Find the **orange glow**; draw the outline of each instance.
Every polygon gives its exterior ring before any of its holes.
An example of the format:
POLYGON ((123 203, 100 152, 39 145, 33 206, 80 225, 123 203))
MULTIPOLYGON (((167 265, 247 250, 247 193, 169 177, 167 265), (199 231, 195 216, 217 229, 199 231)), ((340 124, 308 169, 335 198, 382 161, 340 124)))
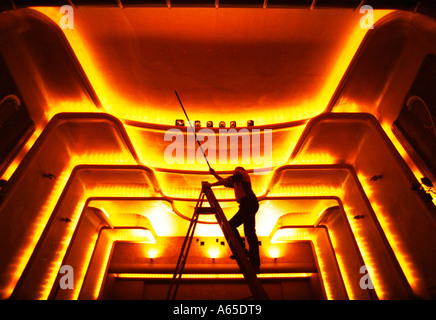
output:
MULTIPOLYGON (((317 237, 310 234, 304 229, 298 228, 289 227, 285 227, 277 230, 272 238, 271 243, 286 243, 296 241, 305 241, 310 240, 314 245, 315 254, 318 262, 320 277, 323 282, 324 287, 327 299, 331 300, 334 298, 334 294, 331 289, 329 272, 324 262, 323 257, 323 253, 320 248, 317 241, 317 237)), ((271 247, 273 252, 269 254, 272 259, 277 252, 274 247, 271 247)))
MULTIPOLYGON (((245 128, 213 130, 209 128, 201 128, 196 133, 211 166, 220 171, 232 171, 238 165, 253 169, 261 169, 279 166, 287 162, 299 136, 303 130, 304 126, 270 129, 251 129, 245 128)), ((198 146, 191 131, 187 131, 187 128, 169 127, 165 129, 141 128, 125 124, 125 128, 141 161, 144 165, 156 168, 169 168, 173 170, 190 170, 197 171, 202 170, 207 171, 208 167, 204 159, 203 152, 198 146), (150 153, 149 140, 157 141, 155 152, 150 153)), ((269 169, 264 172, 256 174, 269 174, 269 169)))
MULTIPOLYGON (((343 277, 344 285, 345 287, 350 300, 355 300, 356 298, 355 294, 353 290, 353 286, 351 285, 350 284, 352 280, 349 277, 345 267, 346 264, 344 262, 347 258, 347 256, 344 257, 339 251, 340 250, 335 250, 335 253, 338 264, 339 270, 340 268, 342 279, 343 277)), ((337 243, 338 241, 335 236, 333 232, 329 232, 329 236, 332 242, 332 244, 333 248, 337 248, 337 243)))
POLYGON ((386 134, 394 145, 397 150, 403 158, 406 158, 407 156, 407 152, 399 141, 393 133, 390 124, 386 122, 382 122, 381 125, 381 126, 386 134))
MULTIPOLYGON (((86 276, 87 268, 88 267, 92 257, 98 237, 98 233, 95 233, 92 238, 88 245, 85 258, 82 264, 78 264, 76 268, 75 266, 74 272, 76 287, 77 283, 81 288, 83 281, 84 277, 86 276)), ((80 290, 75 290, 72 299, 75 300, 77 299, 79 294, 80 290)))
POLYGON ((418 168, 414 162, 410 157, 407 152, 392 131, 391 126, 390 124, 386 122, 382 122, 381 125, 384 131, 391 141, 401 156, 407 164, 419 182, 423 175, 418 168))
POLYGON ((48 121, 54 116, 59 113, 68 112, 85 112, 83 113, 90 112, 100 112, 92 102, 85 98, 80 101, 63 101, 56 104, 52 104, 45 112, 45 116, 48 121))
POLYGON ((117 235, 118 237, 118 241, 132 241, 136 243, 156 243, 156 240, 150 230, 144 229, 120 229, 123 231, 119 231, 117 235))
MULTIPOLYGON (((306 241, 308 240, 313 242, 314 248, 320 271, 321 278, 324 286, 327 298, 332 300, 336 297, 331 286, 331 278, 332 276, 324 260, 325 258, 325 253, 321 249, 318 238, 315 234, 311 234, 305 229, 289 227, 282 227, 275 232, 271 239, 271 243, 287 243, 295 241, 306 241)), ((335 254, 344 284, 345 288, 350 299, 354 299, 353 287, 350 283, 350 279, 347 278, 345 270, 344 257, 336 250, 335 254)), ((272 246, 268 249, 272 251, 268 254, 272 258, 276 258, 280 255, 278 248, 272 246)), ((329 235, 332 241, 333 247, 334 249, 336 240, 331 232, 329 235)))
POLYGON ((109 215, 103 207, 100 208, 100 209, 108 220, 110 219, 110 216, 109 215))
MULTIPOLYGON (((104 63, 99 60, 108 59, 109 52, 100 53, 92 42, 93 30, 81 27, 79 20, 82 12, 78 10, 75 14, 75 30, 65 29, 63 31, 99 97, 104 109, 120 118, 151 123, 174 124, 174 120, 181 117, 180 110, 172 109, 162 112, 162 107, 157 113, 152 97, 148 97, 149 103, 142 103, 114 89, 110 81, 108 71, 103 69, 104 63)), ((353 15, 348 16, 348 28, 343 28, 343 33, 339 39, 343 42, 334 54, 330 53, 329 60, 326 64, 328 68, 320 74, 324 80, 316 94, 309 97, 291 101, 273 101, 275 112, 270 112, 262 100, 256 107, 255 123, 260 125, 272 123, 278 123, 311 118, 323 112, 344 74, 349 64, 367 31, 359 26, 361 15, 357 12, 353 15), (292 105, 292 112, 287 112, 292 105)), ((232 120, 236 120, 241 123, 245 123, 247 119, 252 118, 242 111, 237 120, 233 114, 219 113, 211 116, 210 112, 195 106, 196 120, 204 122, 211 120, 217 123, 222 119, 228 123, 232 120)), ((123 14, 128 15, 133 24, 141 19, 147 29, 148 19, 143 17, 148 14, 165 19, 168 11, 160 8, 149 8, 142 12, 138 9, 124 8, 123 14)), ((193 24, 202 22, 206 28, 209 24, 213 25, 209 15, 218 11, 203 9, 191 9, 189 19, 184 16, 184 21, 189 21, 193 24), (206 23, 205 19, 210 19, 206 23)), ((201 32, 192 28, 191 24, 187 23, 181 26, 177 25, 175 33, 186 32, 196 41, 204 40, 201 32)), ((267 21, 272 18, 277 23, 289 23, 290 17, 280 15, 281 11, 268 10, 261 17, 267 21)), ((39 7, 34 9, 50 17, 57 24, 62 16, 58 8, 48 7, 39 7)), ((167 25, 165 29, 153 35, 164 39, 170 36, 175 25, 167 25)), ((386 10, 374 11, 374 23, 392 11, 386 10)), ((281 41, 291 36, 293 28, 289 28, 281 34, 273 35, 281 41)), ((93 12, 95 19, 99 19, 100 12, 82 8, 84 16, 93 12)), ((268 34, 260 34, 266 31, 261 29, 254 33, 260 38, 264 37, 268 38, 268 34)), ((233 10, 233 15, 237 17, 246 11, 242 9, 233 10)), ((239 39, 237 34, 233 33, 234 41, 243 41, 243 38, 239 39)), ((160 100, 163 106, 169 101, 162 98, 160 100)), ((181 19, 175 12, 171 18, 181 19)), ((131 24, 127 27, 121 24, 120 27, 133 29, 131 24)), ((240 51, 235 48, 232 54, 236 54, 240 51)), ((128 93, 132 88, 125 87, 128 93)), ((54 108, 49 114, 57 112, 54 108)), ((311 15, 322 13, 317 11, 311 15)), ((180 37, 188 37, 182 33, 180 37)), ((271 105, 271 102, 267 101, 267 106, 271 105)), ((224 13, 218 10, 219 15, 224 13)), ((309 20, 314 18, 308 15, 309 20)), ((187 53, 186 47, 183 52, 187 53)), ((253 114, 252 109, 249 114, 253 114)))
MULTIPOLYGON (((382 121, 381 125, 384 131, 388 136, 391 141, 394 145, 396 149, 405 161, 417 180, 420 181, 424 176, 418 168, 415 163, 410 157, 407 152, 397 138, 393 133, 391 127, 388 123, 382 121)), ((435 206, 436 204, 436 197, 434 194, 430 193, 432 197, 432 201, 435 206)))
MULTIPOLYGON (((165 196, 173 198, 177 198, 194 199, 198 198, 198 196, 201 190, 200 184, 197 188, 194 188, 187 186, 180 187, 180 186, 175 187, 168 184, 169 185, 165 185, 164 192, 165 196)), ((217 187, 219 188, 214 188, 214 193, 218 199, 235 199, 234 190, 227 188, 221 188, 217 187)))
MULTIPOLYGON (((245 278, 243 274, 237 273, 239 274, 182 274, 181 279, 200 279, 204 280, 211 279, 241 279, 245 278)), ((172 279, 174 275, 172 274, 165 274, 159 273, 155 274, 135 273, 119 273, 114 275, 119 278, 134 279, 172 279)), ((258 278, 276 279, 297 278, 308 277, 312 276, 312 273, 262 273, 257 275, 258 278)))
POLYGON ((368 111, 357 103, 348 101, 344 98, 342 98, 334 107, 333 112, 339 112, 337 113, 345 112, 352 113, 363 112, 368 111))
MULTIPOLYGON (((198 224, 196 228, 195 233, 196 236, 213 237, 222 237, 224 236, 222 230, 218 224, 198 224)), ((186 229, 185 228, 184 233, 186 233, 186 229)))
POLYGON ((26 154, 30 149, 33 145, 42 132, 42 129, 38 128, 34 130, 34 131, 25 144, 22 149, 14 159, 12 162, 5 171, 1 177, 1 179, 8 180, 9 180, 12 175, 20 164, 26 154))
POLYGON ((280 249, 279 248, 274 246, 270 246, 268 249, 268 253, 269 257, 275 259, 280 257, 281 256, 280 251, 280 249))
POLYGON ((271 239, 271 243, 279 243, 295 241, 309 240, 311 239, 309 235, 306 230, 298 228, 287 227, 283 227, 283 228, 278 229, 274 234, 271 239))
MULTIPOLYGON (((178 112, 162 108, 159 113, 152 105, 129 101, 128 95, 113 89, 107 76, 108 70, 103 70, 98 62, 99 56, 95 47, 87 41, 87 31, 77 26, 77 30, 63 30, 77 57, 101 100, 104 110, 99 110, 87 99, 49 104, 44 111, 46 118, 50 119, 60 112, 99 112, 106 111, 124 120, 173 125, 176 118, 182 118, 178 112)), ((256 126, 311 118, 321 113, 330 100, 367 31, 357 25, 346 35, 346 41, 328 62, 329 67, 322 86, 310 99, 302 99, 299 105, 278 104, 272 109, 254 109, 249 111, 256 115, 256 126)), ((27 244, 11 264, 11 276, 2 291, 2 298, 9 298, 28 262, 54 210, 74 168, 80 164, 137 164, 129 154, 109 153, 71 155, 70 161, 57 179, 53 188, 36 220, 30 222, 32 226, 27 244)), ((87 199, 92 196, 107 197, 151 197, 155 193, 147 187, 134 185, 97 185, 87 189, 73 211, 70 225, 61 242, 60 248, 45 274, 45 282, 39 289, 39 299, 47 299, 49 295, 87 199)), ((373 201, 371 188, 365 176, 358 174, 359 179, 405 275, 412 288, 417 291, 422 285, 413 269, 413 264, 391 226, 390 222, 383 213, 383 208, 373 201)), ((273 244, 309 240, 313 242, 328 300, 334 298, 334 293, 329 283, 329 274, 316 240, 307 232, 298 228, 284 227, 277 230, 271 238, 273 244)), ((117 241, 156 243, 156 239, 150 230, 141 229, 115 231, 105 246, 105 262, 99 268, 99 274, 94 291, 94 299, 98 298, 103 282, 113 243, 117 241)), ((145 213, 137 212, 149 218, 158 235, 167 236, 179 232, 186 222, 176 217, 180 223, 175 225, 171 219, 175 215, 170 204, 159 201, 156 205, 145 213)), ((344 190, 328 185, 290 185, 282 184, 269 192, 268 196, 336 196, 343 199, 344 190)), ((156 170, 155 174, 165 197, 189 199, 197 199, 201 186, 193 187, 188 183, 181 185, 174 184, 170 177, 166 180, 163 171, 156 170)), ((169 167, 162 163, 162 155, 150 155, 149 145, 142 143, 140 129, 126 125, 126 130, 140 157, 151 159, 149 165, 158 168, 169 167)), ((350 225, 365 263, 372 267, 374 261, 364 231, 352 217, 352 208, 345 207, 350 225)), ((74 299, 78 298, 85 279, 87 268, 95 249, 97 238, 96 235, 87 248, 83 248, 87 251, 85 262, 74 271, 79 284, 74 287, 74 299)), ((338 160, 328 152, 304 154, 291 164, 335 164, 338 160)), ((411 169, 418 180, 423 176, 393 133, 389 124, 383 123, 382 127, 411 169)), ((42 131, 42 127, 36 130, 21 152, 4 173, 2 179, 9 179, 42 131)), ((263 233, 272 229, 276 212, 260 209, 258 232, 263 233)), ((287 161, 304 126, 286 141, 291 147, 281 151, 281 155, 274 157, 274 165, 281 165, 287 161)), ((206 112, 197 111, 196 118, 204 123, 208 120, 228 122, 235 119, 234 114, 217 112, 211 116, 206 112)), ((239 279, 244 276, 240 274, 183 274, 183 279, 239 279)), ((118 273, 117 278, 170 279, 173 274, 140 274, 118 273)), ((222 232, 218 225, 198 225, 196 235, 222 236, 222 232)), ((260 278, 279 278, 310 277, 312 273, 269 273, 259 275, 260 278)), ((354 103, 343 102, 334 111, 361 112, 366 108, 354 103)), ((374 273, 370 275, 378 295, 382 300, 385 296, 379 274, 374 267, 374 273)), ((234 200, 234 191, 227 188, 215 188, 214 192, 218 199, 234 200)), ((344 257, 336 253, 340 271, 341 270, 347 292, 353 299, 353 292, 344 272, 344 257)), ((58 8, 40 7, 35 9, 57 22, 60 16, 58 8)), ((150 259, 158 257, 163 250, 159 245, 142 253, 150 259)), ((266 250, 269 258, 277 258, 285 254, 272 244, 266 250)), ((191 165, 176 165, 170 169, 207 170, 206 166, 201 167, 196 163, 191 165)), ((210 246, 206 252, 209 258, 219 258, 222 253, 220 248, 210 246)), ((267 184, 254 186, 256 195, 263 195, 267 184)), ((391 11, 375 11, 376 22, 391 11)), ((112 208, 110 201, 102 210, 108 218, 112 208)), ((246 113, 236 114, 238 123, 245 119, 246 113)), ((224 164, 220 170, 234 169, 234 164, 224 164)), ((333 244, 339 240, 332 238, 333 244)), ((265 181, 269 181, 270 174, 265 181)))
MULTIPOLYGON (((123 209, 123 206, 119 203, 129 203, 122 201, 94 200, 90 202, 90 206, 104 207, 104 211, 111 212, 111 222, 117 225, 125 226, 136 222, 138 218, 136 216, 147 218, 153 227, 153 231, 160 236, 165 236, 173 234, 176 230, 174 224, 175 213, 174 213, 170 203, 164 200, 143 201, 147 203, 145 206, 134 206, 133 208, 123 209)), ((127 196, 142 198, 150 195, 150 191, 143 188, 132 188, 125 186, 121 187, 114 187, 114 192, 109 191, 104 193, 104 196, 125 197, 129 197, 127 196)), ((91 194, 98 195, 102 194, 98 189, 94 189, 91 194)))
MULTIPOLYGON (((316 101, 321 104, 324 102, 329 101, 346 71, 351 61, 360 45, 368 30, 361 28, 359 23, 356 23, 355 28, 351 28, 348 38, 342 48, 338 52, 336 58, 332 61, 336 62, 331 70, 330 75, 323 88, 318 95, 316 101)), ((386 15, 393 11, 387 10, 374 10, 374 24, 376 22, 386 15)))
POLYGON ((344 207, 344 209, 347 214, 348 221, 356 240, 359 250, 366 265, 372 269, 368 269, 368 271, 372 270, 372 274, 370 274, 370 277, 377 295, 381 299, 385 299, 386 295, 383 284, 381 281, 379 272, 375 266, 374 259, 370 247, 367 242, 365 234, 365 230, 359 226, 358 220, 354 219, 352 211, 350 208, 344 207))
MULTIPOLYGON (((93 294, 93 299, 97 299, 106 274, 107 264, 109 263, 109 259, 113 246, 114 242, 119 241, 128 241, 148 243, 156 243, 150 240, 150 233, 144 232, 149 230, 137 229, 111 229, 110 232, 109 241, 103 244, 102 250, 104 254, 102 261, 105 262, 98 266, 99 269, 97 279, 94 283, 93 294)), ((84 275, 78 280, 78 285, 74 289, 74 299, 78 298, 80 291, 83 285, 84 275)), ((158 251, 151 251, 151 253, 157 255, 158 251)), ((98 246, 94 246, 93 254, 97 247, 98 246)), ((87 260, 89 265, 90 256, 87 260)))
MULTIPOLYGON (((85 154, 80 156, 71 156, 70 162, 55 181, 55 185, 52 191, 40 212, 38 218, 33 222, 34 226, 32 227, 33 233, 29 238, 26 247, 11 265, 12 273, 6 290, 3 290, 5 297, 8 297, 11 293, 23 271, 52 213, 62 193, 74 167, 80 164, 112 164, 119 161, 128 164, 133 164, 131 159, 122 157, 119 155, 106 154, 90 155, 85 154)), ((57 260, 52 262, 50 271, 46 281, 46 286, 40 290, 40 298, 45 300, 50 292, 49 284, 52 284, 58 272, 63 256, 68 245, 77 222, 85 200, 82 203, 78 203, 72 217, 69 230, 62 243, 64 250, 60 252, 57 260)), ((111 188, 98 186, 97 189, 100 195, 117 195, 122 191, 127 194, 138 196, 145 196, 147 190, 141 188, 131 187, 130 190, 123 190, 119 188, 111 188)))
MULTIPOLYGON (((143 197, 152 196, 152 192, 149 187, 141 185, 127 185, 129 186, 123 185, 122 186, 116 185, 112 185, 106 186, 102 185, 98 185, 98 186, 88 189, 87 192, 88 195, 103 197, 115 197, 121 195, 125 197, 143 197)), ((85 194, 85 199, 92 196, 87 197, 85 194)))
POLYGON ((213 259, 218 258, 220 255, 220 249, 218 247, 214 246, 210 247, 207 251, 208 256, 213 259))
POLYGON ((282 184, 277 188, 275 188, 269 192, 268 196, 335 196, 342 197, 344 192, 342 189, 333 187, 329 185, 286 185, 282 184))
POLYGON ((305 153, 304 155, 297 157, 297 159, 293 161, 291 161, 291 164, 332 164, 336 163, 336 159, 330 153, 326 152, 322 153, 315 153, 309 154, 305 153))
POLYGON ((376 203, 372 202, 371 204, 374 211, 383 229, 391 247, 394 252, 397 259, 411 287, 415 292, 420 292, 419 288, 423 286, 422 285, 419 279, 414 270, 414 264, 411 260, 410 256, 402 249, 404 246, 394 232, 390 226, 389 219, 387 219, 383 212, 382 208, 376 203))
POLYGON ((411 260, 408 254, 402 248, 404 247, 393 229, 389 220, 383 212, 383 209, 377 203, 372 195, 373 194, 371 185, 368 182, 370 179, 360 174, 358 174, 359 181, 361 184, 367 196, 371 203, 371 205, 391 247, 410 285, 415 292, 418 292, 420 285, 418 277, 415 275, 413 262, 411 260))
POLYGON ((78 165, 83 164, 92 165, 90 164, 99 165, 122 164, 130 164, 132 165, 137 164, 132 157, 128 152, 124 152, 124 154, 106 152, 108 153, 89 153, 91 154, 81 153, 79 150, 80 154, 75 154, 71 155, 70 160, 71 165, 73 168, 78 165))
MULTIPOLYGON (((96 188, 87 191, 83 199, 78 205, 72 216, 72 222, 70 227, 62 242, 63 246, 61 250, 58 251, 58 258, 53 261, 53 267, 48 270, 52 270, 47 277, 46 286, 41 292, 41 296, 40 299, 47 299, 54 281, 55 280, 62 262, 65 252, 69 245, 76 227, 77 223, 82 212, 87 198, 96 194, 100 195, 102 191, 107 192, 107 195, 112 195, 114 189, 116 193, 123 190, 123 188, 96 188)), ((156 243, 156 240, 150 230, 142 229, 119 229, 116 234, 117 236, 116 241, 134 241, 140 243, 156 243)), ((74 287, 80 288, 74 291, 74 299, 77 299, 80 292, 80 289, 83 283, 83 279, 85 275, 83 270, 75 275, 75 279, 79 284, 74 287)), ((89 260, 90 261, 93 251, 94 250, 88 249, 89 254, 84 264, 82 264, 82 270, 89 260)), ((133 192, 140 192, 137 188, 133 188, 133 192)), ((132 192, 130 188, 125 191, 126 193, 132 192)), ((99 279, 103 279, 104 275, 100 275, 99 279)), ((91 242, 91 245, 96 244, 91 242)))
MULTIPOLYGON (((22 250, 20 255, 11 264, 11 270, 13 267, 13 271, 9 279, 8 289, 4 290, 5 297, 9 297, 12 292, 28 261, 37 243, 58 200, 69 177, 70 172, 67 170, 62 173, 56 180, 53 190, 42 209, 38 218, 33 221, 33 234, 28 236, 27 247, 22 250)), ((44 296, 47 296, 46 288, 42 294, 44 296)), ((53 270, 56 274, 58 270, 53 270)))
MULTIPOLYGON (((181 179, 175 174, 156 171, 154 173, 162 189, 163 195, 167 197, 197 200, 201 190, 201 182, 205 181, 213 182, 217 180, 210 175, 198 176, 185 176, 181 179)), ((258 197, 263 195, 265 192, 269 181, 273 173, 272 171, 271 174, 266 175, 262 175, 262 178, 258 178, 254 174, 250 174, 253 186, 252 185, 253 191, 258 197)), ((218 186, 213 189, 218 200, 230 199, 234 199, 235 197, 233 189, 218 186)), ((231 174, 219 174, 223 177, 229 176, 231 174)))
POLYGON ((278 219, 282 213, 279 212, 273 208, 270 207, 270 201, 266 201, 264 202, 260 202, 260 206, 256 215, 256 230, 259 235, 269 235, 273 229, 278 219))
POLYGON ((48 297, 58 274, 65 254, 68 247, 70 243, 71 239, 73 233, 76 228, 81 213, 82 213, 85 203, 79 201, 71 217, 71 221, 68 226, 67 234, 63 238, 61 242, 62 245, 59 251, 56 252, 56 257, 51 261, 50 266, 47 270, 46 275, 45 285, 39 290, 40 296, 37 298, 46 300, 48 297))
POLYGON ((332 289, 332 287, 330 283, 330 278, 331 276, 329 272, 325 262, 323 258, 323 253, 320 248, 317 241, 316 237, 313 238, 315 238, 313 242, 319 269, 320 269, 320 277, 322 281, 325 291, 328 300, 333 300, 334 298, 334 293, 332 289))
POLYGON ((149 259, 153 259, 157 257, 158 257, 159 253, 159 250, 156 248, 149 248, 146 252, 146 257, 151 258, 149 259))
POLYGON ((358 178, 359 182, 364 190, 367 197, 370 198, 373 193, 371 186, 368 182, 369 180, 370 182, 370 177, 367 177, 360 173, 357 173, 358 178))
POLYGON ((0 178, 4 180, 9 180, 12 175, 15 171, 21 162, 22 159, 17 157, 12 162, 4 172, 2 176, 0 178))
POLYGON ((149 219, 152 226, 156 233, 160 236, 164 236, 170 234, 174 232, 176 227, 171 219, 175 215, 171 207, 168 203, 160 201, 147 211, 148 212, 141 213, 149 219))
MULTIPOLYGON (((116 238, 114 234, 110 234, 110 240, 105 245, 104 250, 103 248, 104 254, 104 256, 102 260, 103 262, 97 267, 99 268, 98 273, 97 279, 94 284, 93 291, 92 289, 93 294, 92 299, 97 299, 99 295, 101 288, 102 285, 106 275, 107 264, 109 263, 110 255, 112 251, 112 247, 114 242, 116 238)), ((80 290, 76 290, 76 294, 78 297, 80 290)), ((81 287, 83 284, 84 278, 81 282, 81 287)), ((94 251, 97 249, 96 247, 94 251)))

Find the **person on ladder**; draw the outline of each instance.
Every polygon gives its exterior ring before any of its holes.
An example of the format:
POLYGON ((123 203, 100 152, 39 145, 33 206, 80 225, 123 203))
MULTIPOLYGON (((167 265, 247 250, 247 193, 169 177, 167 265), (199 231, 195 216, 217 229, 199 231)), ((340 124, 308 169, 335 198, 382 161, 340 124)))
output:
MULTIPOLYGON (((233 170, 233 175, 226 178, 222 178, 216 173, 214 169, 210 168, 210 172, 218 181, 214 183, 209 183, 205 185, 209 187, 221 185, 235 189, 234 190, 236 200, 239 204, 239 211, 228 221, 240 241, 242 247, 245 248, 241 237, 237 229, 242 223, 244 226, 244 231, 249 247, 248 254, 249 260, 253 267, 256 273, 260 272, 259 244, 255 228, 255 216, 259 208, 258 200, 252 189, 251 180, 248 174, 244 168, 238 166, 233 170)), ((233 255, 229 258, 236 259, 233 255)))

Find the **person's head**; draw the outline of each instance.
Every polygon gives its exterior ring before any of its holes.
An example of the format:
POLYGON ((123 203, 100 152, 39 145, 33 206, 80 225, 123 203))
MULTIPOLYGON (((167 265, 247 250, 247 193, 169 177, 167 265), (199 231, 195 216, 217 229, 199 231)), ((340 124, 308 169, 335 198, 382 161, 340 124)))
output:
POLYGON ((241 173, 246 171, 243 167, 237 166, 239 167, 235 167, 234 171, 234 175, 235 174, 239 172, 241 172, 241 173))

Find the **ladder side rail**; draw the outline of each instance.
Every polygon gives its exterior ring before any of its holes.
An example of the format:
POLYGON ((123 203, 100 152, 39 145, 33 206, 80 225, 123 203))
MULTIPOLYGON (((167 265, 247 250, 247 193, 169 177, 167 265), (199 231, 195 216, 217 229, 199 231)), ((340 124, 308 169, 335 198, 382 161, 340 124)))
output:
POLYGON ((185 252, 183 255, 183 259, 178 270, 177 277, 176 275, 174 290, 172 295, 171 300, 174 300, 178 291, 179 286, 183 273, 188 256, 188 255, 194 234, 195 228, 197 224, 199 216, 198 212, 194 217, 195 221, 195 222, 193 226, 191 234, 189 235, 189 239, 186 247, 185 252))
POLYGON ((201 192, 194 210, 194 213, 189 225, 188 230, 182 245, 181 252, 178 258, 173 276, 170 285, 167 295, 167 300, 170 298, 174 285, 177 285, 176 289, 172 295, 172 299, 174 299, 176 294, 178 285, 180 279, 185 265, 192 240, 197 222, 198 222, 198 214, 197 210, 202 204, 205 196, 203 192, 201 192))
POLYGON ((201 194, 197 203, 196 209, 195 208, 193 216, 191 219, 189 227, 183 243, 182 246, 181 252, 177 261, 175 270, 173 278, 175 278, 178 272, 181 262, 184 257, 184 253, 190 236, 192 232, 191 232, 194 227, 195 230, 195 218, 197 214, 197 211, 196 211, 199 202, 203 200, 203 198, 201 194))
POLYGON ((221 228, 232 251, 236 255, 236 260, 241 271, 246 279, 251 292, 256 299, 268 299, 268 296, 265 291, 260 281, 257 277, 253 267, 249 261, 247 256, 244 251, 241 245, 239 240, 230 225, 226 217, 213 192, 210 187, 203 187, 203 190, 211 206, 215 207, 216 213, 216 217, 221 228))

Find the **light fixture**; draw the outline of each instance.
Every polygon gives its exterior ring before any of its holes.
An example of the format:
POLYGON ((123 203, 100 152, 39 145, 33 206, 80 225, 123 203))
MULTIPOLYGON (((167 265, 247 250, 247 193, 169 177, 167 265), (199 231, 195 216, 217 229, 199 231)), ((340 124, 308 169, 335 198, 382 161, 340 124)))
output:
POLYGON ((230 121, 230 127, 235 128, 236 126, 236 121, 230 121))
POLYGON ((213 127, 213 121, 207 121, 207 127, 213 127))
POLYGON ((222 128, 226 126, 225 121, 220 121, 219 123, 219 127, 222 128))
MULTIPOLYGON (((197 279, 201 280, 216 279, 243 279, 244 275, 240 273, 233 274, 229 273, 219 274, 193 274, 185 273, 181 275, 181 279, 197 279)), ((173 274, 163 273, 158 273, 154 274, 148 273, 118 273, 113 275, 118 278, 149 279, 169 279, 173 278, 173 274)), ((262 278, 280 279, 287 278, 308 278, 312 276, 312 273, 263 273, 256 276, 262 278)))
POLYGON ((210 247, 207 252, 208 256, 213 260, 211 261, 215 261, 215 259, 219 257, 220 253, 220 252, 219 248, 215 247, 210 247))
POLYGON ((185 126, 185 123, 183 119, 176 119, 175 124, 177 126, 185 126))
POLYGON ((201 121, 197 120, 194 122, 194 126, 197 128, 201 127, 201 121))
POLYGON ((158 255, 159 251, 155 248, 149 248, 146 253, 146 255, 150 260, 151 264, 153 262, 153 258, 154 260, 158 255))
POLYGON ((279 248, 275 247, 276 246, 272 246, 268 248, 268 256, 269 254, 270 258, 273 258, 276 263, 278 257, 280 256, 280 252, 279 248))
POLYGON ((254 126, 254 120, 248 120, 247 123, 248 128, 249 127, 254 126))

